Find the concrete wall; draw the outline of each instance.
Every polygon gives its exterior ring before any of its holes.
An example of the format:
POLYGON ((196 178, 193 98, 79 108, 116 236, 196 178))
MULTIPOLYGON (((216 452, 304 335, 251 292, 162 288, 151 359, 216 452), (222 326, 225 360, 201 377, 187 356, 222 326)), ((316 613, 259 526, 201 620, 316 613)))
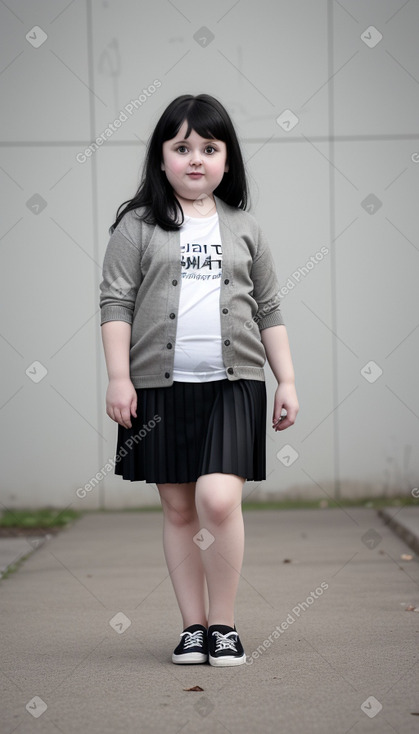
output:
POLYGON ((301 408, 295 427, 276 434, 270 428, 275 382, 269 366, 265 367, 268 391, 268 477, 266 482, 245 484, 245 495, 253 498, 293 496, 335 497, 408 492, 419 485, 418 296, 419 93, 418 3, 392 0, 326 2, 322 0, 196 3, 191 0, 144 2, 129 0, 29 2, 0 3, 1 34, 2 156, 0 179, 3 213, 0 228, 2 290, 0 415, 2 427, 1 499, 3 506, 127 507, 159 502, 155 485, 125 482, 105 467, 115 453, 117 427, 105 413, 107 378, 99 325, 99 286, 109 227, 121 202, 134 195, 140 173, 145 144, 161 112, 174 97, 184 93, 212 93, 226 105, 237 127, 250 176, 253 209, 271 243, 283 292, 282 308, 290 341, 301 408), (124 121, 89 158, 84 151, 118 118, 124 121), (103 469, 103 478, 80 500, 75 493, 103 469))

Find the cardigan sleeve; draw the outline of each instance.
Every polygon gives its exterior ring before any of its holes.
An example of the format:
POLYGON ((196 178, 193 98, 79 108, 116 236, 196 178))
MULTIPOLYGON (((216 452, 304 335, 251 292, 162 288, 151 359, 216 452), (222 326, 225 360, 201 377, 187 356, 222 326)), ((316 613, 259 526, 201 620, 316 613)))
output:
POLYGON ((105 254, 103 264, 99 303, 101 311, 100 325, 108 321, 117 320, 124 321, 132 324, 134 307, 137 293, 142 279, 140 249, 122 232, 123 226, 118 226, 111 235, 105 254))
POLYGON ((258 245, 256 254, 253 260, 251 275, 254 286, 253 296, 258 304, 258 310, 253 320, 258 324, 260 331, 265 328, 277 325, 285 325, 280 306, 279 285, 276 273, 276 266, 266 237, 258 224, 258 245))

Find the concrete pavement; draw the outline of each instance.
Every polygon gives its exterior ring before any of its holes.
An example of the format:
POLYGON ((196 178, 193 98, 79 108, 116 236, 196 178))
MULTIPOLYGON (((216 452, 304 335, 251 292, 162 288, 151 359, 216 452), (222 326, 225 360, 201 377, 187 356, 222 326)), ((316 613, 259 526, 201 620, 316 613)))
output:
MULTIPOLYGON (((175 666, 169 659, 182 631, 181 620, 162 549, 162 513, 89 513, 56 536, 48 537, 12 574, 0 582, 0 611, 2 618, 2 702, 0 720, 2 734, 34 732, 124 734, 165 732, 169 734, 262 732, 342 734, 419 732, 419 678, 418 661, 419 613, 405 611, 408 606, 419 607, 419 559, 376 510, 367 508, 341 508, 316 510, 244 511, 246 548, 236 605, 235 622, 247 655, 247 664, 234 668, 214 668, 208 665, 175 666), (204 691, 184 691, 198 685, 204 691), (400 558, 412 554, 412 561, 400 558)), ((406 515, 419 525, 419 507, 397 510, 400 521, 406 515)))

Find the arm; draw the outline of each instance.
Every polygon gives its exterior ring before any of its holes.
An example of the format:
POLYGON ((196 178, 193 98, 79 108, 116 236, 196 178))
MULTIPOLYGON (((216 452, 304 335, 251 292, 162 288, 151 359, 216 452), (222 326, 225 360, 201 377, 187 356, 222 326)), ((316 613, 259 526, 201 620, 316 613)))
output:
POLYGON ((129 361, 129 356, 131 329, 131 325, 128 322, 114 320, 103 323, 101 327, 102 337, 108 376, 109 380, 121 378, 130 378, 129 361))
MULTIPOLYGON (((128 238, 127 220, 125 216, 110 238, 105 254, 103 266, 103 279, 100 285, 101 331, 109 382, 106 395, 106 411, 110 418, 126 428, 132 427, 131 414, 136 417, 137 394, 130 378, 130 352, 131 328, 136 295, 141 283, 140 252, 135 243, 128 238)), ((136 236, 141 242, 141 233, 136 236)))
POLYGON ((106 397, 106 411, 110 418, 126 428, 131 428, 131 413, 137 418, 137 394, 130 378, 129 357, 131 330, 131 324, 123 321, 114 320, 103 323, 101 327, 102 337, 109 382, 106 397))
POLYGON ((260 331, 261 339, 264 346, 268 362, 278 383, 278 386, 275 393, 274 405, 272 417, 273 427, 275 431, 282 430, 292 425, 295 421, 299 409, 299 405, 295 388, 295 379, 287 332, 284 324, 274 326, 265 328, 260 331), (286 408, 287 414, 286 418, 281 418, 281 412, 282 408, 286 408))
POLYGON ((255 319, 259 326, 261 340, 264 346, 267 359, 278 384, 275 394, 272 419, 274 431, 286 429, 294 423, 299 407, 295 386, 295 380, 287 333, 280 307, 279 286, 276 273, 275 263, 266 238, 262 230, 258 226, 258 250, 253 262, 252 277, 254 284, 254 296, 258 304, 258 310, 255 319), (287 412, 286 417, 281 417, 281 411, 283 407, 287 412))
POLYGON ((262 342, 264 346, 268 362, 276 379, 279 384, 283 382, 293 383, 295 379, 287 333, 285 325, 277 325, 275 326, 266 328, 260 331, 262 342))

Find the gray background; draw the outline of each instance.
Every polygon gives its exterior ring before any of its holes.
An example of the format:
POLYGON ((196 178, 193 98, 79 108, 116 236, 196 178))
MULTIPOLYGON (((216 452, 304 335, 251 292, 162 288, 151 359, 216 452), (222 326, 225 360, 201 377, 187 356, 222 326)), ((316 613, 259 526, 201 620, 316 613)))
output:
POLYGON ((281 301, 295 368, 300 410, 295 426, 277 434, 270 429, 275 381, 268 365, 267 481, 245 484, 244 497, 341 497, 412 491, 418 481, 418 238, 417 214, 419 163, 418 117, 419 56, 417 42, 419 3, 412 0, 260 2, 127 1, 0 2, 0 77, 2 117, 0 180, 3 212, 0 228, 2 288, 0 415, 2 423, 1 503, 7 507, 49 505, 79 508, 125 507, 158 502, 156 485, 125 482, 104 467, 115 454, 117 425, 105 414, 107 378, 99 324, 99 287, 103 257, 118 206, 136 192, 147 138, 167 104, 179 94, 207 92, 219 98, 231 114, 241 141, 250 181, 253 213, 265 231, 275 257, 280 284, 290 288, 281 301), (162 83, 85 163, 75 159, 156 78, 162 83), (75 494, 103 468, 104 478, 81 500, 75 494), (288 109, 299 121, 288 131, 277 120, 288 109), (299 270, 323 248, 329 252, 304 275, 299 270), (43 31, 48 37, 37 47, 43 31))

